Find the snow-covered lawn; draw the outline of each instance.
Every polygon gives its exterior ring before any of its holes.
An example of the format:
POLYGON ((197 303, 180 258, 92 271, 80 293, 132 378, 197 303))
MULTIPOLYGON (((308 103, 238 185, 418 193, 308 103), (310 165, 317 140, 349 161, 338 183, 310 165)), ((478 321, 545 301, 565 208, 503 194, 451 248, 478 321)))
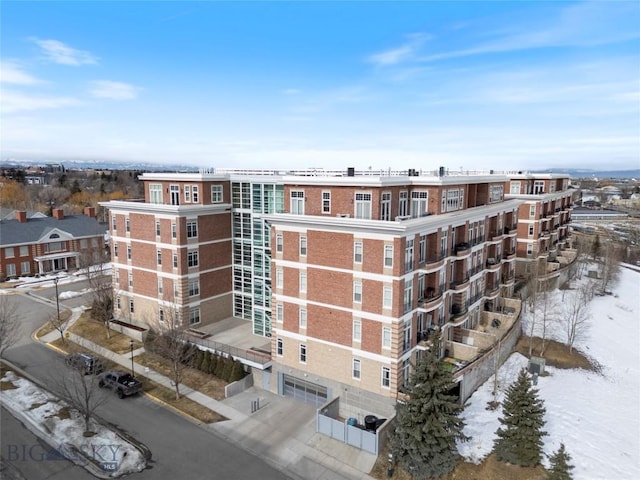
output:
POLYGON ((15 417, 19 419, 37 436, 43 439, 56 450, 47 453, 47 458, 54 459, 64 456, 73 462, 88 469, 92 474, 104 477, 114 477, 143 470, 147 463, 141 451, 113 430, 95 422, 90 426, 95 435, 84 437, 84 420, 77 411, 67 408, 66 404, 56 398, 27 379, 18 376, 12 371, 8 371, 0 381, 11 382, 16 388, 3 389, 1 399, 2 403, 15 417))
MULTIPOLYGON (((548 434, 544 439, 544 452, 551 455, 563 442, 575 467, 572 473, 575 480, 640 479, 640 273, 622 268, 617 284, 608 287, 615 295, 592 298, 589 307, 592 314, 588 336, 577 344, 578 348, 597 361, 602 367, 602 374, 576 369, 568 370, 546 367, 549 376, 539 377, 537 386, 546 408, 546 430, 548 434)), ((496 431, 500 426, 498 419, 502 413, 501 408, 491 412, 485 408, 491 399, 492 380, 490 379, 473 394, 463 415, 466 423, 465 432, 472 440, 459 446, 460 453, 470 461, 478 463, 492 451, 496 431)), ((515 352, 503 365, 498 378, 504 381, 503 388, 516 378, 518 371, 527 365, 527 358, 515 352)), ((551 303, 559 306, 562 301, 562 292, 556 291, 551 303)), ((524 317, 523 325, 529 320, 524 317)))

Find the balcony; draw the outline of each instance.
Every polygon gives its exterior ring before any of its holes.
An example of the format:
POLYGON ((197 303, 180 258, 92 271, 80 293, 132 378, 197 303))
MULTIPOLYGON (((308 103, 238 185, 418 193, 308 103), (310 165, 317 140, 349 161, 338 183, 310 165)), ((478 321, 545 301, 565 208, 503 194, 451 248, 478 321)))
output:
POLYGON ((467 275, 467 277, 455 280, 450 282, 450 289, 458 291, 463 290, 469 286, 469 278, 467 275))
POLYGON ((512 260, 516 258, 516 253, 515 249, 513 250, 504 252, 502 256, 502 259, 507 261, 512 260))
POLYGON ((425 266, 427 266, 430 268, 439 266, 435 264, 442 264, 444 260, 447 256, 447 252, 446 250, 441 252, 433 254, 427 254, 427 257, 425 266))
POLYGON ((496 258, 488 258, 486 264, 486 268, 491 271, 496 271, 500 269, 501 265, 500 261, 496 258))
POLYGON ((514 283, 515 279, 515 273, 513 271, 503 274, 501 279, 503 285, 510 285, 514 283))
POLYGON ((543 230, 542 233, 542 238, 548 238, 550 235, 550 231, 548 230, 543 230))
POLYGON ((454 250, 456 254, 457 257, 465 256, 469 254, 470 254, 471 245, 468 243, 460 243, 455 246, 454 250))
POLYGON ((504 235, 506 235, 510 237, 514 237, 517 236, 517 228, 504 227, 504 235))
POLYGON ((499 243, 503 238, 503 230, 499 230, 501 231, 494 231, 490 232, 488 236, 490 240, 488 242, 492 244, 497 243, 499 243))
POLYGON ((424 298, 419 299, 418 304, 418 308, 429 309, 436 306, 441 302, 445 288, 444 284, 436 288, 430 287, 425 290, 424 298))
POLYGON ((484 242, 484 236, 477 236, 470 242, 471 246, 474 246, 479 245, 479 244, 484 242))
POLYGON ((465 301, 457 304, 453 304, 450 309, 451 319, 457 319, 468 313, 469 301, 465 301))

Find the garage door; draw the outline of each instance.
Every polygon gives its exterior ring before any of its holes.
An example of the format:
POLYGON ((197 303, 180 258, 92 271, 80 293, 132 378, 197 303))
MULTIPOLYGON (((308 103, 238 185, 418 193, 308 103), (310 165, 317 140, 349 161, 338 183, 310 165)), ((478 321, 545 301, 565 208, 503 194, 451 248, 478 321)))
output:
POLYGON ((317 407, 321 405, 327 401, 327 388, 321 385, 316 384, 285 374, 283 377, 284 385, 283 394, 286 396, 291 397, 316 406, 317 407))

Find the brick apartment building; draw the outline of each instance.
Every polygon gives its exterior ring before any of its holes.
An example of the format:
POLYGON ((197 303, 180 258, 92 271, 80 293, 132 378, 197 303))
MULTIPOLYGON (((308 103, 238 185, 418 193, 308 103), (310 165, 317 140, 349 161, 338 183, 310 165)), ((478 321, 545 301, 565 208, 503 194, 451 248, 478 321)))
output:
MULTIPOLYGON (((167 308, 177 308, 185 325, 201 326, 233 316, 252 322, 253 334, 271 338, 272 361, 270 370, 262 372, 262 386, 280 394, 296 396, 317 404, 336 396, 349 396, 349 401, 387 415, 409 377, 411 367, 430 346, 430 332, 442 331, 445 356, 471 359, 482 350, 481 337, 473 347, 469 332, 486 322, 486 312, 498 312, 513 295, 522 226, 517 218, 524 202, 534 202, 542 214, 561 207, 562 217, 543 225, 550 230, 560 229, 570 217, 569 205, 537 195, 536 199, 505 198, 511 177, 501 174, 449 174, 442 169, 435 172, 356 172, 352 168, 345 172, 306 171, 296 172, 203 170, 199 173, 164 174, 146 173, 139 178, 144 182, 145 201, 113 201, 103 204, 109 209, 116 314, 135 323, 148 323, 151 317, 162 319, 167 308)), ((558 178, 553 188, 566 190, 566 184, 558 178)))
POLYGON ((569 234, 569 225, 572 218, 574 190, 568 188, 569 180, 567 175, 557 174, 538 174, 520 173, 511 175, 505 186, 506 198, 517 199, 523 201, 519 209, 518 220, 517 253, 516 275, 520 278, 525 278, 533 272, 535 263, 539 264, 538 275, 553 277, 560 267, 570 261, 572 257, 566 254, 566 248, 572 246, 569 234))
POLYGON ((0 219, 0 279, 13 278, 80 268, 81 266, 101 261, 105 250, 105 235, 107 228, 96 220, 95 209, 87 206, 83 215, 65 216, 62 209, 53 209, 53 217, 41 216, 28 216, 27 211, 16 211, 14 219, 0 219))

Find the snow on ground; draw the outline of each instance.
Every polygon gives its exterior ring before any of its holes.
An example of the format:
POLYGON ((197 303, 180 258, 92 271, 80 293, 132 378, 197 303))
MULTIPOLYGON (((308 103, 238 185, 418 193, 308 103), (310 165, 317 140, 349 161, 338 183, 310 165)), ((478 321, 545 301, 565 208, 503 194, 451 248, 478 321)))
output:
POLYGON ((63 292, 59 294, 59 299, 62 300, 68 299, 76 297, 81 296, 91 291, 90 289, 83 289, 79 291, 69 291, 63 292))
POLYGON ((1 399, 3 404, 18 418, 29 424, 31 430, 35 430, 37 435, 46 439, 56 450, 48 453, 47 458, 52 459, 58 458, 62 455, 77 464, 85 467, 89 462, 87 458, 92 458, 104 469, 106 474, 117 476, 129 473, 142 471, 146 465, 146 460, 140 451, 112 430, 93 421, 91 427, 96 435, 84 437, 84 420, 76 410, 70 410, 70 418, 61 419, 55 415, 67 405, 26 379, 18 376, 14 372, 8 371, 1 381, 9 381, 18 388, 3 390, 1 399), (79 455, 75 449, 84 453, 79 455))
MULTIPOLYGON (((588 337, 577 347, 602 365, 602 374, 576 369, 568 370, 546 367, 549 376, 539 377, 537 386, 546 408, 546 430, 548 435, 543 438, 545 454, 551 455, 563 442, 572 458, 574 480, 640 479, 640 289, 640 274, 623 268, 617 283, 609 288, 615 294, 611 296, 594 297, 590 303, 591 323, 588 337)), ((478 463, 491 452, 502 410, 490 411, 486 409, 487 403, 493 399, 491 392, 493 383, 491 378, 472 395, 463 414, 466 423, 465 432, 472 440, 458 446, 460 453, 470 461, 478 463)), ((503 365, 498 376, 502 390, 515 379, 519 370, 527 364, 527 358, 515 352, 503 365)), ((553 303, 559 305, 562 301, 562 292, 556 291, 553 303)), ((501 390, 498 400, 504 398, 501 390)))

